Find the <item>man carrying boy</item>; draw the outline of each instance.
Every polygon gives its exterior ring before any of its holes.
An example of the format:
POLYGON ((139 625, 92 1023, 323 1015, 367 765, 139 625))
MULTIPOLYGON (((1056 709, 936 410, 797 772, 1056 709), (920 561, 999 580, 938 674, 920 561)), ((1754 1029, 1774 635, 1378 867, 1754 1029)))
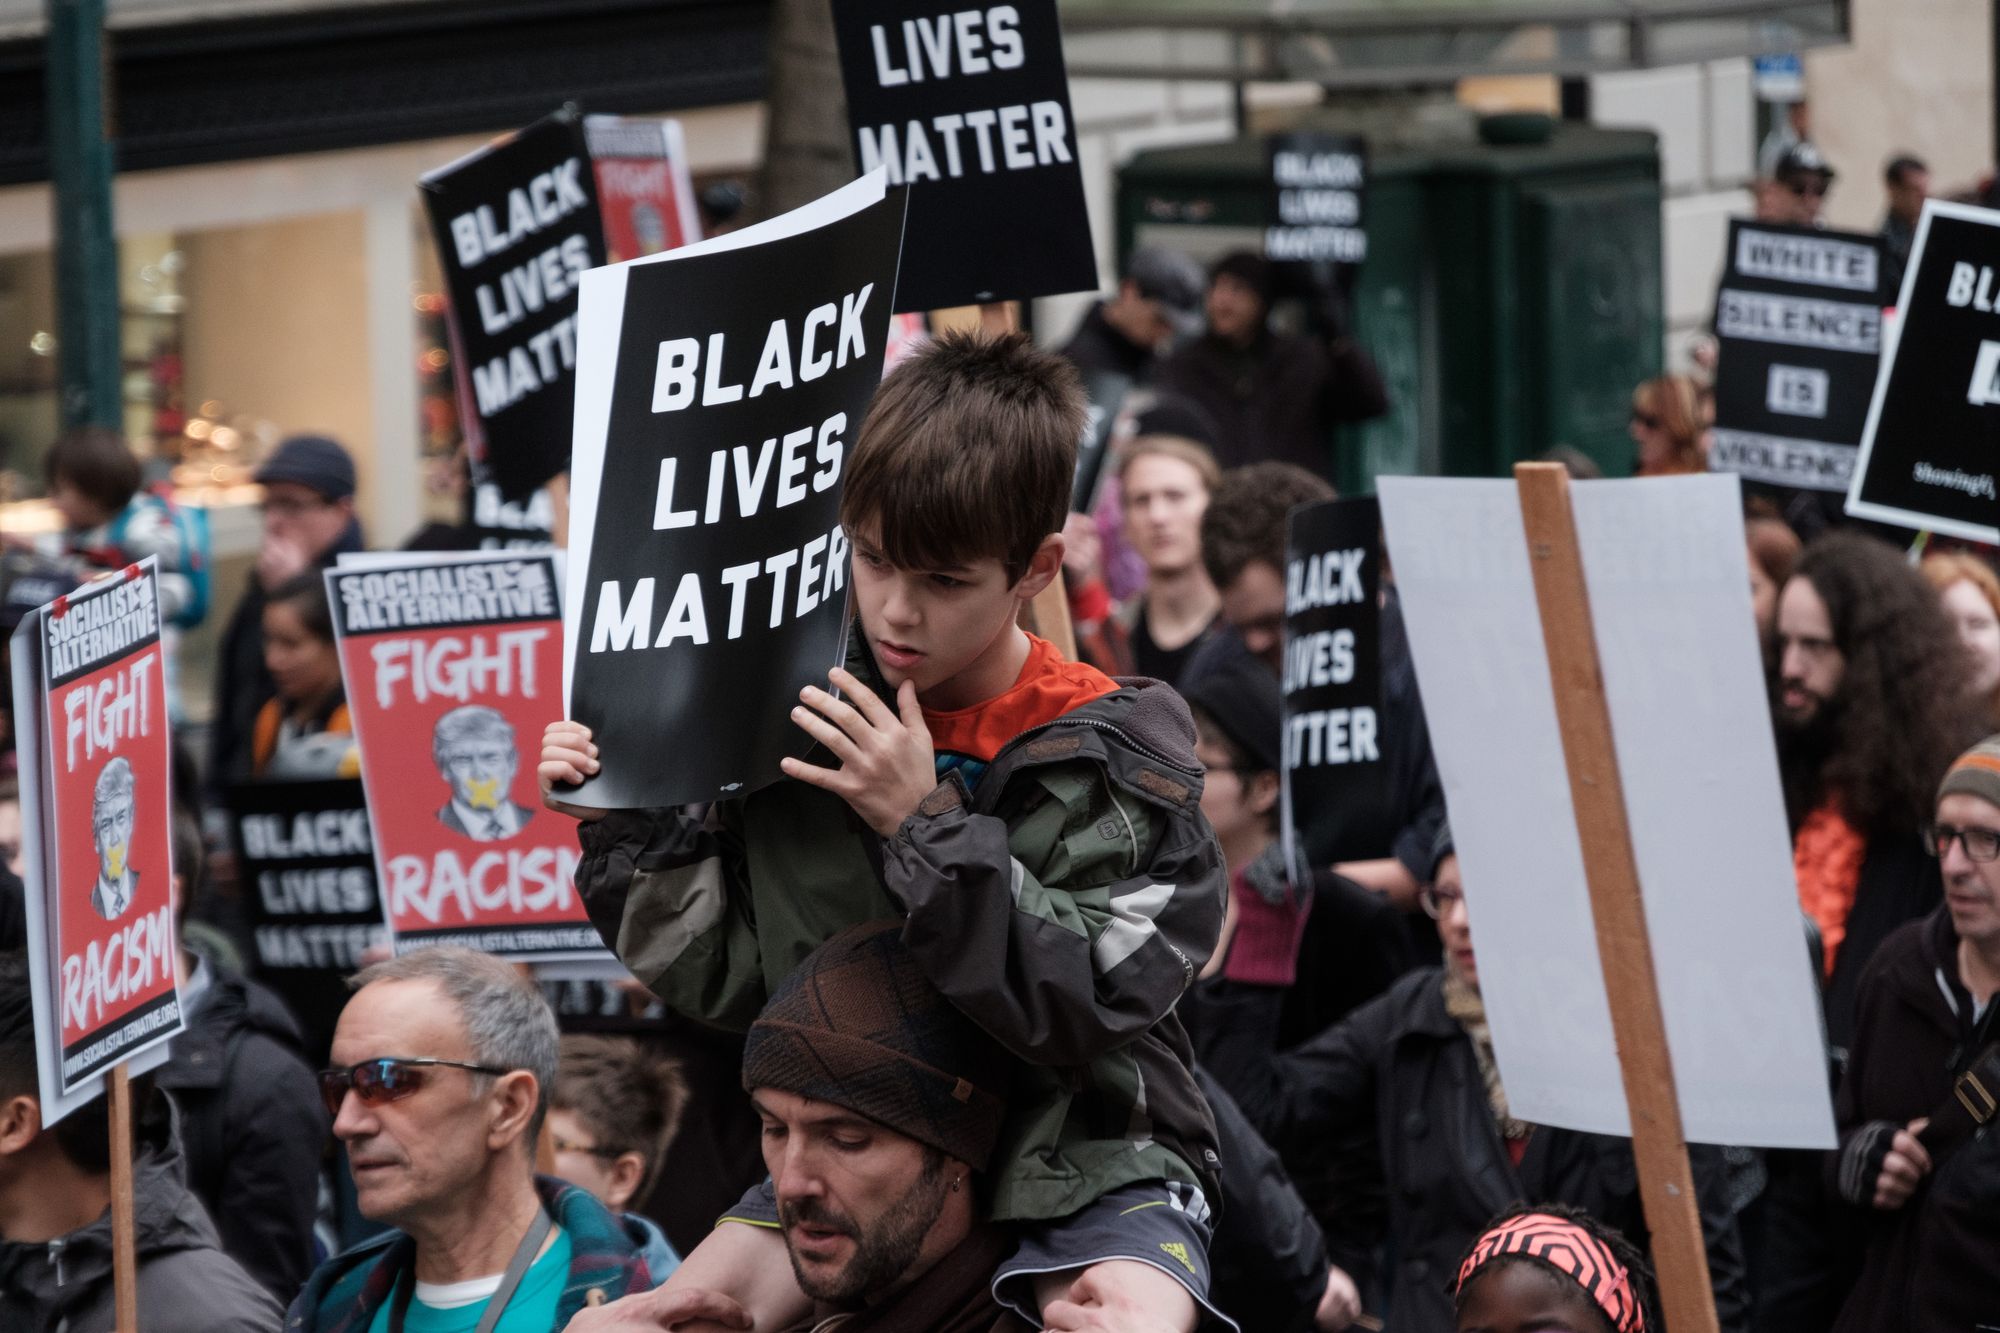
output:
MULTIPOLYGON (((830 756, 829 764, 784 760, 786 780, 709 810, 595 811, 549 802, 584 821, 578 884, 596 924, 632 972, 681 1012, 742 1031, 807 953, 845 927, 894 915, 927 977, 955 1005, 1028 1065, 1002 1132, 985 1213, 1020 1225, 1021 1245, 994 1281, 998 1297, 1031 1318, 1078 1283, 1106 1309, 1144 1310, 1148 1328, 1195 1328, 1207 1296, 1207 1192, 1215 1195, 1213 1133, 1172 1008, 1213 949, 1223 910, 1224 867, 1199 807, 1201 780, 1187 708, 1171 690, 1146 681, 1122 686, 1018 628, 1019 610, 1055 578, 1084 405, 1073 369, 1019 335, 993 341, 947 335, 900 366, 880 387, 848 460, 840 519, 851 544, 858 632, 833 693, 808 687, 792 716, 830 756)), ((729 1294, 771 1327, 804 1315, 808 1303, 790 1277, 768 1184, 689 1256, 674 1281, 729 1294)), ((546 737, 540 773, 545 791, 598 771, 587 729, 561 722, 546 737)))

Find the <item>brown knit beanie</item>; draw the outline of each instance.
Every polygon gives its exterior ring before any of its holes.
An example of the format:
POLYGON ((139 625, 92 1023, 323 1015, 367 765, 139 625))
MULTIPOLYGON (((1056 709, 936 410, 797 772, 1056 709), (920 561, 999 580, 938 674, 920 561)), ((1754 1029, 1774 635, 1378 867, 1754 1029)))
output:
POLYGON ((856 926, 834 937, 805 959, 772 996, 747 1036, 743 1068, 744 1089, 769 1088, 840 1106, 983 1170, 989 1163, 1004 1116, 1009 1060, 1004 1052, 935 988, 901 940, 901 921, 856 926))
POLYGON ((1940 785, 1938 798, 1955 793, 1971 794, 2000 807, 2000 735, 1994 735, 1981 742, 1955 760, 1940 785))

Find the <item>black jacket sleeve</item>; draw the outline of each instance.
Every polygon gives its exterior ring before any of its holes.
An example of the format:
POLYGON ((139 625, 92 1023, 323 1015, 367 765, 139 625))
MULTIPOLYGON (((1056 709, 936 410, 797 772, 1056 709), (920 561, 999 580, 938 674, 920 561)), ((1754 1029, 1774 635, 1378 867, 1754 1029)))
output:
POLYGON ((1223 1208, 1210 1252, 1212 1269, 1211 1298, 1244 1329, 1283 1333, 1305 1333, 1312 1328, 1313 1317, 1327 1281, 1328 1258, 1321 1231, 1297 1193, 1273 1149, 1258 1136, 1233 1100, 1199 1065, 1195 1075, 1214 1113, 1222 1159, 1223 1208))
POLYGON ((232 1086, 248 1094, 231 1102, 228 1115, 228 1138, 214 1219, 226 1253, 235 1258, 257 1283, 284 1301, 296 1293, 312 1271, 312 1229, 317 1211, 319 1168, 328 1128, 315 1079, 304 1063, 266 1036, 254 1034, 243 1037, 232 1086))

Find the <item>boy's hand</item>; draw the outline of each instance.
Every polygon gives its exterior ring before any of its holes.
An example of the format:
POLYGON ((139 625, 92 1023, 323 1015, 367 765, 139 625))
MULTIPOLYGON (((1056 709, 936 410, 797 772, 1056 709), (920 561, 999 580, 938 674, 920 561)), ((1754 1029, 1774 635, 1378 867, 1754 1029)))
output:
MULTIPOLYGON (((1036 1282, 1046 1332, 1059 1333, 1194 1333, 1200 1314, 1192 1297, 1181 1283, 1146 1264, 1130 1260, 1105 1260, 1084 1269, 1052 1300, 1043 1279, 1036 1282)), ((1068 1273, 1060 1273, 1052 1276, 1060 1280, 1068 1273)))
POLYGON ((847 697, 843 700, 811 685, 801 692, 802 706, 792 709, 792 719, 840 761, 839 769, 819 767, 788 756, 780 762, 785 774, 839 795, 880 837, 891 838, 937 784, 933 748, 912 681, 904 680, 897 692, 899 716, 843 668, 834 668, 828 677, 847 697))
POLYGON ((545 733, 538 773, 538 781, 544 804, 550 809, 582 821, 594 821, 604 817, 605 810, 569 804, 556 798, 554 791, 558 784, 578 784, 599 771, 598 750, 592 741, 590 729, 577 723, 565 720, 550 724, 545 733))

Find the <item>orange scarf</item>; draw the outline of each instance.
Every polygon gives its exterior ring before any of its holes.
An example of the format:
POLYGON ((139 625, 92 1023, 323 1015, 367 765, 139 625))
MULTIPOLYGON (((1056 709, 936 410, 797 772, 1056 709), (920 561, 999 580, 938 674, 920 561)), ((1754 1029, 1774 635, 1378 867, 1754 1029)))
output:
POLYGON ((1817 808, 1806 819, 1795 837, 1794 866, 1801 906, 1817 924, 1822 942, 1825 973, 1830 979, 1854 901, 1867 844, 1863 835, 1851 826, 1830 802, 1817 808))

